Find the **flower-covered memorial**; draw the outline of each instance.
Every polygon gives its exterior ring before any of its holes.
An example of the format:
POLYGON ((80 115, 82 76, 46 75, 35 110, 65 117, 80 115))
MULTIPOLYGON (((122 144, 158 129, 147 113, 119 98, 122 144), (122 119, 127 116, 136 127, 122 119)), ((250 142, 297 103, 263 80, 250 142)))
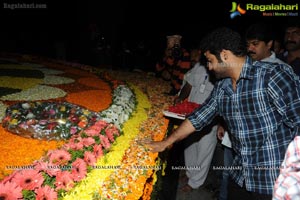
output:
POLYGON ((153 188, 157 180, 157 173, 163 169, 157 154, 149 152, 142 144, 142 140, 163 140, 169 121, 163 117, 162 111, 170 106, 172 99, 163 95, 170 88, 163 82, 145 74, 137 74, 114 71, 108 72, 104 69, 73 63, 26 55, 6 55, 0 61, 0 74, 0 117, 1 121, 0 134, 1 138, 0 145, 1 150, 0 167, 0 199, 151 199, 153 188))

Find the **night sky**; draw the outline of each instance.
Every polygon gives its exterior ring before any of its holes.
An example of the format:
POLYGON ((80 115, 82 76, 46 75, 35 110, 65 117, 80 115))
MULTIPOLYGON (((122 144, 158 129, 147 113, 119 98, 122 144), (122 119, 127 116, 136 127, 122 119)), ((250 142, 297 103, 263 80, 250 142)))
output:
MULTIPOLYGON (((84 49, 89 32, 88 31, 89 24, 93 23, 97 24, 99 31, 112 46, 116 48, 124 41, 136 41, 143 40, 149 43, 154 48, 160 49, 164 47, 166 40, 166 35, 175 34, 179 34, 183 35, 183 44, 189 47, 196 46, 203 35, 212 29, 221 26, 229 26, 243 33, 246 27, 254 22, 263 21, 274 24, 279 27, 284 24, 289 17, 263 17, 256 13, 250 13, 231 19, 229 17, 232 1, 228 0, 217 1, 209 0, 204 1, 190 0, 170 1, 172 0, 142 0, 138 1, 134 0, 101 0, 93 1, 89 0, 65 1, 35 0, 28 2, 20 0, 1 0, 2 4, 0 12, 1 36, 2 45, 0 50, 18 51, 26 53, 39 53, 45 55, 50 55, 53 50, 52 48, 54 41, 64 41, 72 53, 71 59, 76 59, 76 56, 80 57, 80 50, 84 49), (12 4, 15 3, 33 3, 38 4, 44 4, 48 7, 45 9, 13 9, 4 8, 4 3, 12 4)), ((296 0, 270 0, 271 3, 284 2, 296 3, 296 0)), ((263 0, 256 0, 251 2, 267 3, 269 1, 263 0)), ((240 0, 241 4, 244 5, 245 0, 240 0)))

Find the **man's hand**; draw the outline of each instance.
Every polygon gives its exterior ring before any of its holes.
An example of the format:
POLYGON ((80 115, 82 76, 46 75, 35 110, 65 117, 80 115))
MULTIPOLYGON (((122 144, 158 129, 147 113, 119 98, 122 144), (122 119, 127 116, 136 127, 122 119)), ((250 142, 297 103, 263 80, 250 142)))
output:
POLYGON ((174 104, 175 105, 182 102, 182 99, 178 97, 180 96, 176 96, 174 99, 173 105, 174 104))
POLYGON ((218 125, 217 132, 217 137, 219 140, 223 140, 224 134, 225 134, 225 130, 223 126, 222 125, 218 125))

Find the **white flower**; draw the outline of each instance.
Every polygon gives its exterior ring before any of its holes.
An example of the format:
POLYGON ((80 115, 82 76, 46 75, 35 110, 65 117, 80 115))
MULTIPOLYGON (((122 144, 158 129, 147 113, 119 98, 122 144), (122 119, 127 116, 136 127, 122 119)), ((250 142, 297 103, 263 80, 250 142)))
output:
POLYGON ((22 108, 25 109, 29 109, 30 108, 30 104, 28 103, 22 103, 22 108))
POLYGON ((35 115, 34 114, 30 112, 30 114, 29 112, 26 116, 26 119, 31 119, 35 118, 35 115))

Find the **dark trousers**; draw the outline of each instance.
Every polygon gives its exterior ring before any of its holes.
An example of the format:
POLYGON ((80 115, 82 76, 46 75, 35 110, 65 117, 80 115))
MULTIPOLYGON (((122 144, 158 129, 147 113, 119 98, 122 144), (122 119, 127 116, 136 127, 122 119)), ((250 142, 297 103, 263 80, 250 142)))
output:
POLYGON ((272 199, 272 195, 262 194, 260 194, 256 192, 250 192, 246 190, 245 185, 242 187, 241 187, 237 184, 230 178, 228 185, 228 200, 270 200, 272 199))

